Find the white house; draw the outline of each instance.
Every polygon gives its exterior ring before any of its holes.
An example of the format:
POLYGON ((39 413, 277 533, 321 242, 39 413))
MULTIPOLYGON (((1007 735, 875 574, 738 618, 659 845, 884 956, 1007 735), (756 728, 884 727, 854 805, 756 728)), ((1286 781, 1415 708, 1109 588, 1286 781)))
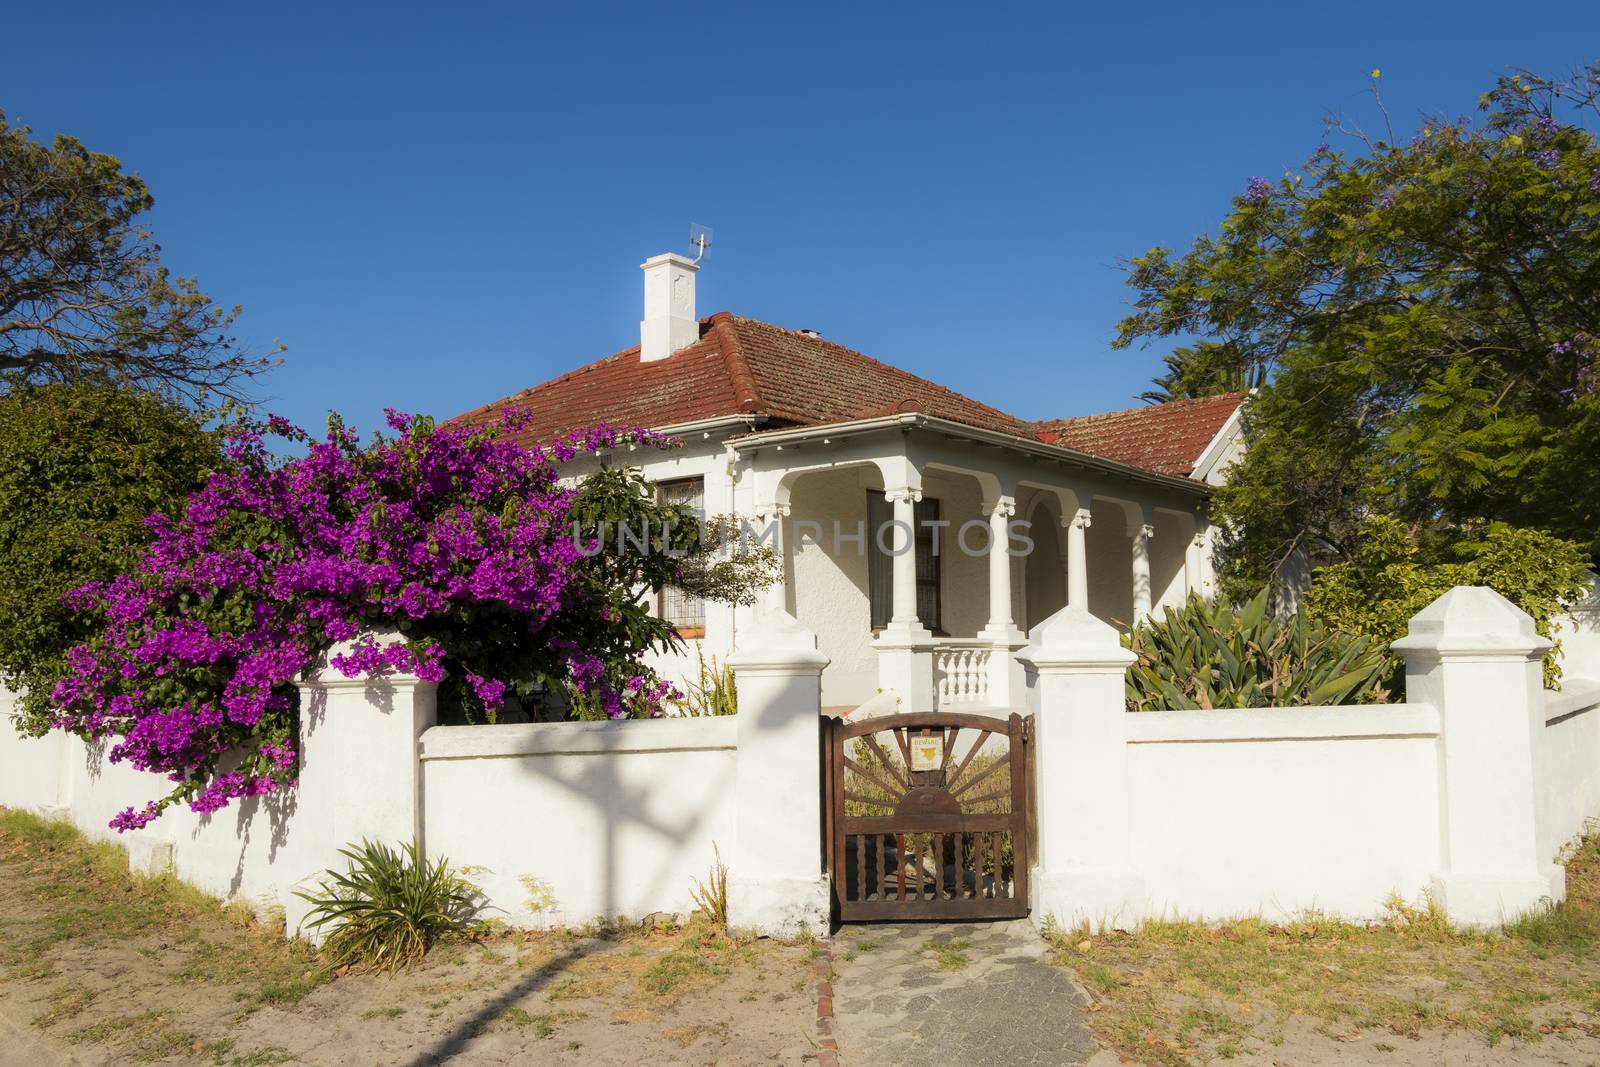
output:
MULTIPOLYGON (((940 706, 1007 707, 1019 705, 1024 632, 1071 602, 1120 627, 1211 583, 1208 495, 1240 448, 1238 394, 1061 420, 1028 422, 822 337, 722 312, 699 319, 695 302, 695 262, 667 253, 644 262, 644 307, 640 344, 468 413, 463 421, 486 419, 508 404, 532 411, 522 436, 531 443, 601 421, 668 431, 684 440, 681 450, 634 453, 641 470, 667 494, 713 515, 735 514, 772 533, 784 559, 785 581, 769 595, 814 632, 830 662, 822 678, 824 705, 849 708, 892 689, 908 711, 940 706), (904 551, 904 537, 915 529, 915 551, 904 551)), ((658 605, 691 641, 686 661, 657 663, 665 675, 682 678, 694 668, 697 652, 722 658, 760 610, 693 602, 668 591, 658 605)))

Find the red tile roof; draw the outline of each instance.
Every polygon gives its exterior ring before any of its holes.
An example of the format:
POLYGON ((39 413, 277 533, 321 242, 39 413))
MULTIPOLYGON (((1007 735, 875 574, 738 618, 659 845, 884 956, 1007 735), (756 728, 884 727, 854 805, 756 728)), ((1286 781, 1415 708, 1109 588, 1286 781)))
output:
POLYGON ((1078 451, 1157 472, 1188 477, 1204 451, 1242 401, 1242 394, 1235 392, 1216 396, 1174 401, 1132 409, 1034 424, 1038 439, 1078 451))
POLYGON ((661 427, 735 415, 759 416, 762 428, 826 425, 903 412, 913 412, 1028 439, 1046 441, 1159 472, 1186 476, 1239 397, 1182 402, 1086 418, 1033 424, 824 338, 721 312, 701 321, 701 340, 664 359, 642 363, 636 346, 460 416, 459 420, 478 423, 509 404, 529 409, 533 418, 519 435, 531 443, 602 421, 617 425, 661 427), (1160 413, 1197 404, 1202 412, 1163 418, 1160 413), (1095 422, 1099 429, 1084 433, 1079 428, 1095 422), (1203 439, 1197 436, 1207 424, 1213 428, 1203 439))

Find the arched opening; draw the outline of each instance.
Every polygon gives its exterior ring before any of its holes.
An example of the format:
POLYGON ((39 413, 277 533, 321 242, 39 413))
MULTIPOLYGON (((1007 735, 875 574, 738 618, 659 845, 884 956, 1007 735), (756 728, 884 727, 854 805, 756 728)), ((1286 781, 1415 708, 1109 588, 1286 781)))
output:
POLYGON ((1066 605, 1066 591, 1064 545, 1059 518, 1045 497, 1034 504, 1029 514, 1029 536, 1033 542, 1033 549, 1024 561, 1024 595, 1023 628, 1029 631, 1066 605))

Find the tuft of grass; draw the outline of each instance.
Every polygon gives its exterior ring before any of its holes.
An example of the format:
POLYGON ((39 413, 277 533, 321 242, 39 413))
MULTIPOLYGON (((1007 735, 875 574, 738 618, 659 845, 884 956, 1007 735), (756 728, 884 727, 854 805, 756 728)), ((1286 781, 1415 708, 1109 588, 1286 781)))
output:
POLYGON ((583 1018, 585 1013, 573 1011, 562 1011, 533 1014, 521 1008, 512 1006, 503 1010, 495 1016, 490 1025, 495 1029, 530 1029, 535 1037, 542 1039, 551 1037, 561 1023, 583 1018))
POLYGON ((967 939, 957 939, 946 941, 935 939, 927 942, 919 949, 919 955, 932 955, 934 969, 941 971, 957 971, 965 968, 971 962, 965 953, 972 943, 967 939))
POLYGON ((61 988, 51 994, 48 1001, 50 1007, 32 1020, 32 1025, 41 1029, 46 1029, 58 1022, 78 1016, 92 1001, 94 996, 88 991, 81 989, 61 988))
POLYGON ((706 881, 697 881, 691 890, 691 896, 696 906, 696 914, 703 919, 715 930, 726 932, 728 924, 728 868, 720 861, 720 851, 714 843, 714 860, 706 881))

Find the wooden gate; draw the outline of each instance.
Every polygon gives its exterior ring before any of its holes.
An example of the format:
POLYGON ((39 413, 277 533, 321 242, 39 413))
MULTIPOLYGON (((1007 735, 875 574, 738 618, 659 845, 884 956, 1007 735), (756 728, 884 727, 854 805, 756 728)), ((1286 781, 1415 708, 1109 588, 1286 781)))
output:
POLYGON ((974 714, 927 713, 876 717, 856 723, 824 718, 826 835, 834 902, 840 920, 1010 918, 1028 915, 1028 877, 1032 849, 1030 740, 1032 719, 1013 714, 1004 719, 974 714))

